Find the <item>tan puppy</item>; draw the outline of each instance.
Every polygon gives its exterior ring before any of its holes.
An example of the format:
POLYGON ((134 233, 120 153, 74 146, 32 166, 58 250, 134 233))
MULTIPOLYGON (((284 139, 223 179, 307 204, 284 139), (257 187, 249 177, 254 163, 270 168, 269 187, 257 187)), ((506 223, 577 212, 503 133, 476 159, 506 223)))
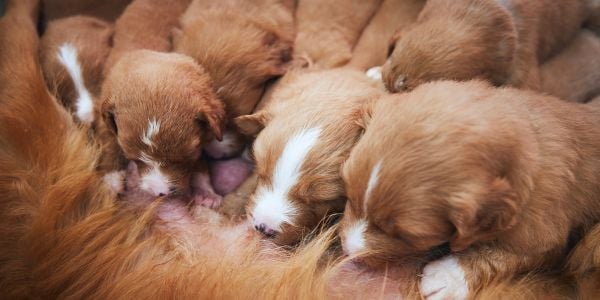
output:
POLYGON ((199 171, 196 164, 201 154, 201 146, 211 139, 221 137, 222 125, 225 113, 223 105, 212 92, 210 77, 190 58, 180 54, 138 50, 126 54, 113 68, 106 79, 102 94, 103 99, 102 112, 105 123, 113 132, 124 155, 129 160, 136 161, 141 177, 141 188, 155 196, 186 193, 191 180, 193 186, 204 191, 207 206, 217 207, 221 200, 213 191, 207 174, 192 174, 199 171))
POLYGON ((594 96, 600 93, 600 38, 593 33, 587 30, 582 30, 571 44, 560 53, 542 65, 540 69, 542 87, 542 91, 563 99, 576 102, 585 102, 594 96))
POLYGON ((415 22, 421 10, 425 3, 423 0, 383 0, 383 2, 360 36, 360 38, 353 50, 352 57, 348 66, 357 68, 364 71, 372 67, 383 65, 389 54, 388 51, 390 40, 395 32, 404 28, 415 22))
POLYGON ((565 253, 569 234, 573 229, 592 224, 600 215, 600 106, 568 103, 555 98, 515 89, 496 89, 480 81, 462 83, 444 82, 425 84, 410 93, 385 98, 364 109, 368 119, 365 133, 353 149, 343 168, 343 176, 347 191, 348 201, 342 222, 341 236, 344 250, 351 255, 365 254, 363 261, 375 266, 413 256, 420 256, 448 242, 452 254, 425 267, 421 283, 421 293, 428 299, 462 299, 492 282, 537 269, 552 268, 565 253))
MULTIPOLYGON (((293 24, 293 17, 289 1, 275 0, 254 0, 250 1, 232 0, 213 2, 215 1, 195 0, 181 19, 181 30, 175 31, 174 43, 175 51, 192 57, 205 68, 212 78, 217 96, 224 101, 229 118, 252 113, 262 94, 266 84, 269 80, 284 74, 291 59, 294 33, 293 24)), ((225 132, 223 142, 212 142, 206 149, 208 154, 215 158, 221 158, 235 156, 243 150, 245 143, 232 127, 225 132)))
POLYGON ((114 46, 107 61, 104 73, 107 74, 120 57, 130 51, 141 49, 145 49, 163 52, 168 52, 172 49, 171 40, 171 30, 178 24, 178 20, 181 15, 185 11, 191 0, 134 0, 125 10, 116 22, 115 25, 114 46))
POLYGON ((486 79, 496 85, 507 85, 535 89, 540 87, 538 66, 566 45, 578 32, 586 16, 586 0, 448 0, 435 0, 427 2, 416 23, 400 32, 395 47, 383 68, 383 78, 388 90, 395 92, 410 90, 425 82, 442 79, 465 80, 476 78, 486 79))
POLYGON ((50 21, 61 18, 77 15, 84 15, 96 17, 111 22, 117 19, 131 0, 105 0, 101 1, 93 0, 43 0, 43 15, 46 21, 50 21))
POLYGON ((49 22, 40 43, 40 60, 46 81, 50 90, 54 92, 58 100, 69 110, 73 112, 77 120, 85 124, 91 124, 94 120, 94 98, 98 97, 100 93, 104 65, 111 49, 113 30, 112 26, 108 23, 92 17, 76 16, 49 22))
POLYGON ((255 228, 274 240, 277 244, 293 244, 311 231, 328 215, 342 210, 344 203, 344 189, 339 173, 339 169, 359 135, 361 128, 357 125, 356 112, 366 100, 379 97, 383 91, 373 87, 369 79, 361 72, 346 70, 333 70, 317 72, 292 72, 285 76, 273 92, 271 104, 253 115, 238 117, 236 123, 244 133, 251 135, 258 134, 252 149, 256 164, 258 184, 247 210, 255 228))
POLYGON ((296 14, 297 22, 297 35, 295 43, 294 56, 308 56, 318 67, 327 68, 340 67, 347 64, 352 57, 352 51, 362 32, 381 4, 382 0, 371 0, 365 1, 359 0, 341 1, 299 0, 296 14))

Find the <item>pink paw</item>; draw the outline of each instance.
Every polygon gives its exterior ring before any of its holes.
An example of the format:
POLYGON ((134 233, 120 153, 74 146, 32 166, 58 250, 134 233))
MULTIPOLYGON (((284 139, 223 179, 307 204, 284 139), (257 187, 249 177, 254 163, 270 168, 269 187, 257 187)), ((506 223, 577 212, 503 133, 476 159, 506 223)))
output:
POLYGON ((222 200, 222 196, 219 195, 215 193, 201 192, 199 193, 195 193, 194 197, 193 198, 195 203, 202 206, 213 209, 216 209, 220 207, 222 200))

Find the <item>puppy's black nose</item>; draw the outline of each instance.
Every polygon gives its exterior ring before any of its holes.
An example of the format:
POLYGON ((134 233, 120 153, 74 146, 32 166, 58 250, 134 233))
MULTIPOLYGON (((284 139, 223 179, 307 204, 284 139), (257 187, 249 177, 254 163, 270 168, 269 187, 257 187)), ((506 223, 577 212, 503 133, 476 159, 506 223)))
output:
POLYGON ((159 193, 158 196, 161 197, 165 196, 165 194, 163 193, 159 193))
POLYGON ((269 238, 273 238, 276 234, 276 231, 267 227, 264 223, 260 223, 262 224, 256 225, 254 227, 255 229, 260 232, 265 236, 269 238))

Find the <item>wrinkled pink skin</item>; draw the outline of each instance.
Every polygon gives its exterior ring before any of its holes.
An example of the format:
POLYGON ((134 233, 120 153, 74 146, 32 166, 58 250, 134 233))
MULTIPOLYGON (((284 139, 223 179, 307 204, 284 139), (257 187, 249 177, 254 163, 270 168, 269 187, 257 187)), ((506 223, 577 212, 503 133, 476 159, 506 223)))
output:
POLYGON ((223 196, 232 192, 238 187, 252 174, 253 166, 251 162, 242 157, 237 157, 226 160, 218 160, 209 162, 209 166, 211 177, 211 182, 213 183, 213 187, 216 193, 223 196))
MULTIPOLYGON (((260 235, 252 228, 247 220, 235 223, 231 222, 213 210, 199 205, 195 202, 190 202, 189 195, 188 198, 163 198, 156 211, 156 216, 163 222, 156 222, 157 229, 167 231, 197 247, 206 255, 212 256, 218 260, 221 254, 225 252, 233 253, 238 252, 240 256, 247 255, 247 249, 256 248, 261 254, 259 259, 264 259, 274 264, 278 264, 285 260, 289 253, 267 240, 263 240, 260 235)), ((336 270, 329 282, 329 290, 332 298, 346 298, 354 294, 359 288, 362 292, 366 289, 373 291, 373 295, 382 299, 403 299, 398 288, 402 283, 406 274, 401 267, 391 267, 384 271, 374 271, 352 261, 345 261, 335 265, 336 270)), ((140 210, 146 209, 155 201, 159 199, 146 192, 139 189, 139 176, 135 163, 130 163, 127 172, 127 189, 121 194, 124 202, 140 210)))

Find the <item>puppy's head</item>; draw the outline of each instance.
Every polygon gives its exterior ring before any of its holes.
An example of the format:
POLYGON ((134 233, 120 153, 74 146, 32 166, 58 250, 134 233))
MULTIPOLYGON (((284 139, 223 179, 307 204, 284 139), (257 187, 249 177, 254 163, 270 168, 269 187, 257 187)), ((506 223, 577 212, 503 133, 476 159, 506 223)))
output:
POLYGON ((280 89, 273 93, 272 105, 253 115, 239 117, 234 120, 242 132, 249 135, 258 135, 253 146, 253 151, 258 179, 257 188, 247 209, 255 228, 279 244, 293 244, 315 228, 327 215, 342 211, 345 200, 343 184, 340 174, 340 168, 361 130, 354 113, 365 98, 378 95, 364 74, 351 72, 352 76, 344 75, 342 70, 301 75, 290 81, 281 82, 280 89))
POLYGON ((448 1, 446 6, 440 7, 427 4, 416 23, 394 34, 389 51, 389 57, 382 69, 383 81, 390 92, 408 91, 423 83, 430 81, 447 79, 461 81, 477 78, 485 79, 497 85, 505 84, 509 77, 516 49, 516 30, 508 12, 495 3, 481 3, 467 10, 454 7, 452 1, 448 1))
POLYGON ((448 242, 452 251, 460 251, 477 242, 492 240, 515 225, 520 201, 515 188, 519 152, 522 146, 518 140, 519 126, 502 121, 503 113, 495 111, 487 105, 478 105, 477 101, 492 96, 481 93, 480 85, 459 87, 457 83, 428 84, 408 94, 396 95, 381 100, 376 104, 364 135, 351 152, 342 172, 348 199, 341 225, 340 234, 344 251, 347 255, 360 256, 368 264, 375 266, 388 262, 396 262, 410 256, 421 256, 448 242), (480 91, 475 93, 464 92, 474 87, 480 91))
POLYGON ((217 99, 212 91, 210 77, 191 58, 178 54, 170 54, 141 50, 124 55, 111 70, 103 88, 103 97, 102 114, 107 126, 113 131, 126 158, 137 162, 141 177, 141 188, 157 196, 184 192, 188 190, 191 171, 195 163, 200 158, 202 145, 214 138, 220 139, 222 134, 222 125, 225 113, 222 103, 217 99))
POLYGON ((210 10, 197 17, 183 20, 182 29, 174 31, 174 47, 176 51, 191 56, 207 70, 213 80, 216 95, 226 103, 228 114, 234 117, 251 113, 259 100, 267 81, 272 78, 280 76, 284 74, 291 59, 292 49, 292 39, 245 16, 228 11, 210 10), (219 28, 223 30, 214 30, 219 28))

